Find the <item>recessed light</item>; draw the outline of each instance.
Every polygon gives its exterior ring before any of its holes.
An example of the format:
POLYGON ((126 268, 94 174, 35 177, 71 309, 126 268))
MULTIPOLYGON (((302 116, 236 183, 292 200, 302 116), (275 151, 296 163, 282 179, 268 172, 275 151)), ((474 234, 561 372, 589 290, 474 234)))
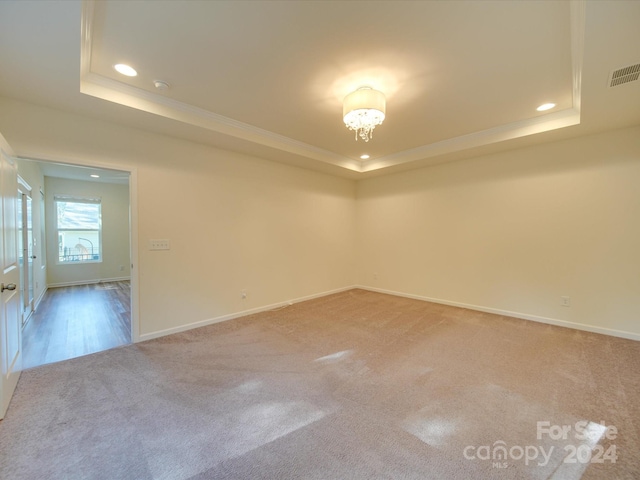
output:
POLYGON ((553 103, 546 103, 541 105, 535 110, 540 111, 544 111, 549 110, 555 107, 557 105, 553 103))
POLYGON ((371 157, 367 154, 364 154, 359 157, 363 160, 369 159, 371 157))
POLYGON ((124 64, 116 64, 115 66, 114 64, 114 69, 120 73, 126 76, 132 77, 137 76, 137 72, 135 69, 128 65, 124 64))
POLYGON ((91 174, 90 177, 95 178, 100 178, 100 176, 96 174, 91 174))

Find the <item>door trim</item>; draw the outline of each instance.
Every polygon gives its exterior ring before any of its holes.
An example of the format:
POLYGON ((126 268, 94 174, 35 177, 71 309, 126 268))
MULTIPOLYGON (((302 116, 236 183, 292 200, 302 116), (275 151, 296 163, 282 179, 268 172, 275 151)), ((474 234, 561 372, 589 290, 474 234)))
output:
MULTIPOLYGON (((23 250, 23 263, 24 273, 25 277, 21 279, 22 298, 21 305, 21 328, 25 327, 35 309, 35 297, 28 301, 30 281, 35 293, 34 272, 34 267, 29 273, 29 263, 28 226, 27 214, 23 196, 25 195, 33 201, 33 190, 28 183, 18 173, 17 177, 18 193, 22 196, 18 201, 22 202, 21 211, 23 218, 18 221, 22 222, 22 233, 18 247, 23 250), (29 312, 26 311, 27 301, 29 304, 29 312), (25 244, 27 246, 25 254, 24 250, 25 244)), ((35 234, 32 227, 32 242, 35 234)), ((33 250, 33 243, 31 247, 33 250)))

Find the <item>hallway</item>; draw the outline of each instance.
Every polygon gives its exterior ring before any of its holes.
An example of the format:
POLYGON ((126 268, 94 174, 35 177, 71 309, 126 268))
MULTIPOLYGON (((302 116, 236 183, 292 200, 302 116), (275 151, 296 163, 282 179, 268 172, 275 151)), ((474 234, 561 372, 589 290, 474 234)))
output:
POLYGON ((55 288, 49 289, 23 331, 23 368, 28 368, 69 359, 113 348, 131 343, 130 282, 126 281, 113 282, 55 288))

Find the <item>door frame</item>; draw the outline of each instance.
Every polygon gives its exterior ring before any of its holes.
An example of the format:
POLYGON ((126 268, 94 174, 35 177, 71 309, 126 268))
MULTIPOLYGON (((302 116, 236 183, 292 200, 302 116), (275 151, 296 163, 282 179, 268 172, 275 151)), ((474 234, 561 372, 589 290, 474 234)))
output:
POLYGON ((43 157, 35 155, 22 154, 16 157, 22 160, 52 163, 76 167, 87 167, 127 173, 129 174, 129 230, 130 252, 131 318, 131 343, 138 343, 140 340, 139 307, 139 273, 138 250, 138 185, 137 168, 131 166, 118 164, 116 165, 82 160, 78 161, 69 159, 58 159, 51 157, 43 157))
MULTIPOLYGON (((19 201, 23 203, 21 208, 22 218, 18 220, 22 222, 22 238, 19 238, 19 243, 18 247, 23 249, 23 258, 24 278, 21 278, 21 287, 23 295, 21 305, 21 326, 23 329, 34 310, 35 302, 35 298, 28 299, 30 282, 35 291, 33 267, 29 273, 29 252, 27 210, 24 204, 24 196, 30 197, 33 205, 33 190, 25 180, 18 174, 17 176, 18 192, 21 195, 19 201), (29 306, 28 313, 26 307, 29 302, 29 306), (25 245, 27 246, 25 254, 25 245)), ((32 227, 31 253, 34 254, 33 245, 33 241, 35 233, 32 227)), ((33 257, 31 261, 33 265, 33 257)))

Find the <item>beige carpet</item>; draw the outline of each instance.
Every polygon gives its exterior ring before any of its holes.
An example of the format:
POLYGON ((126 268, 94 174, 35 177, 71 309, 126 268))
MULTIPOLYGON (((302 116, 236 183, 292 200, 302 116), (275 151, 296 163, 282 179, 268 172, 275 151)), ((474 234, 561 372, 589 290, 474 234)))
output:
POLYGON ((626 340, 359 290, 350 291, 139 344, 25 371, 5 420, 0 423, 0 479, 483 479, 640 479, 640 343, 626 340))

